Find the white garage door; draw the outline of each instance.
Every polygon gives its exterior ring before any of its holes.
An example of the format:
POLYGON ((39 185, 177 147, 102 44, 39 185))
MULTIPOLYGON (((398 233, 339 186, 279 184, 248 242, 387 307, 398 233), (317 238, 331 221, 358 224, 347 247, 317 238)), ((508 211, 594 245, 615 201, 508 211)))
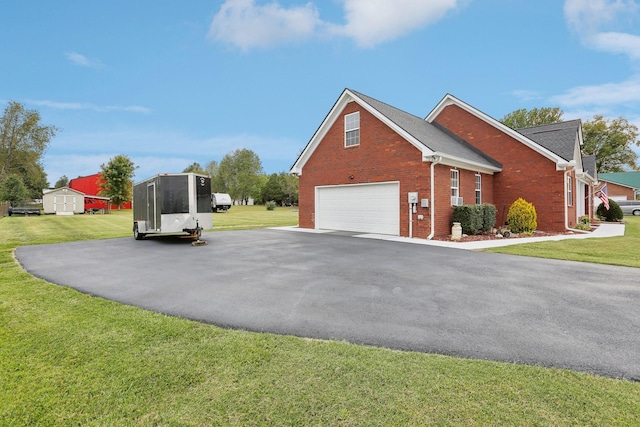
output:
POLYGON ((382 183, 371 184, 316 187, 316 228, 321 229, 340 230, 380 234, 399 235, 399 222, 400 218, 399 207, 399 182, 386 182, 382 183))

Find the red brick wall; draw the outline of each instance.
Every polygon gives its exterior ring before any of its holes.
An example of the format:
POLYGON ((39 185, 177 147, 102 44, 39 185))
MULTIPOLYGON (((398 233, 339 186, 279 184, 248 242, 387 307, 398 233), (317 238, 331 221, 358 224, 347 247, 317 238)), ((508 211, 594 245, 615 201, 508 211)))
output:
POLYGON ((616 184, 611 182, 607 182, 607 193, 609 197, 625 197, 629 200, 634 200, 634 189, 616 184))
MULTIPOLYGON (((429 197, 429 181, 430 177, 429 164, 422 162, 421 152, 356 103, 350 102, 336 120, 303 168, 299 181, 299 226, 306 228, 315 228, 315 187, 321 185, 342 185, 394 181, 400 181, 400 234, 408 237, 409 223, 407 193, 417 191, 420 199, 429 197), (344 148, 344 115, 360 110, 360 146, 344 148)), ((418 214, 425 215, 425 220, 413 222, 413 237, 426 237, 429 233, 429 209, 418 207, 418 214)))
MULTIPOLYGON (((493 182, 493 202, 498 209, 497 217, 498 223, 506 221, 508 208, 520 196, 535 206, 538 218, 538 229, 548 231, 560 231, 565 229, 564 198, 565 185, 562 171, 556 171, 554 162, 537 153, 523 144, 455 105, 447 106, 434 120, 502 164, 504 170, 494 175, 493 182)), ((575 222, 575 199, 573 212, 569 212, 570 221, 575 222)), ((576 193, 574 187, 574 199, 576 193)))
MULTIPOLYGON (((315 187, 321 185, 342 185, 394 181, 400 181, 400 235, 409 236, 409 205, 407 201, 407 193, 417 191, 419 199, 431 199, 430 188, 430 164, 422 161, 421 152, 372 115, 352 101, 346 106, 304 166, 299 181, 299 226, 305 228, 315 228, 315 187), (360 146, 344 148, 344 115, 360 110, 360 146)), ((436 207, 435 236, 450 234, 452 209, 450 202, 450 167, 445 165, 435 165, 435 209, 436 207)), ((425 238, 431 233, 430 224, 431 208, 423 208, 418 205, 417 214, 413 215, 413 237, 425 238), (419 214, 425 215, 423 220, 416 220, 419 214)), ((465 203, 475 203, 475 172, 460 170, 460 195, 465 199, 465 203)), ((483 198, 485 203, 492 203, 493 195, 493 176, 483 174, 483 198)))

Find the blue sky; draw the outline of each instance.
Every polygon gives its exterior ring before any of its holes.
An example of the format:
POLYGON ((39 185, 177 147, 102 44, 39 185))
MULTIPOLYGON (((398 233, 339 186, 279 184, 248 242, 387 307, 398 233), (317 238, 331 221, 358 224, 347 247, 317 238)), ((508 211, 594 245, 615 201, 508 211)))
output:
POLYGON ((346 86, 424 118, 448 92, 497 119, 518 108, 561 107, 565 119, 622 116, 640 127, 640 2, 632 0, 320 0, 134 1, 8 1, 4 3, 0 15, 0 109, 10 100, 40 111, 43 123, 61 127, 42 160, 51 186, 63 175, 72 178, 95 173, 116 154, 128 155, 137 166, 135 181, 163 172, 179 172, 194 162, 219 161, 234 149, 247 148, 257 153, 267 174, 288 170, 346 86))

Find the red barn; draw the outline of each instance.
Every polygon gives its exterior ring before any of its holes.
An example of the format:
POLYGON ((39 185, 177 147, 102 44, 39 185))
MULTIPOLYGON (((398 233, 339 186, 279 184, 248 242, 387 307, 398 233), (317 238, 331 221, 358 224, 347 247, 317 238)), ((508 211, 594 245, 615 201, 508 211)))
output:
MULTIPOLYGON (((69 188, 79 191, 85 194, 85 205, 84 210, 87 211, 94 209, 103 209, 107 211, 118 207, 110 203, 108 198, 99 196, 100 189, 99 182, 102 180, 100 172, 92 175, 76 178, 69 181, 69 188)), ((132 207, 131 201, 121 204, 120 209, 131 209, 132 207)))
POLYGON ((303 228, 329 229, 428 238, 450 234, 453 207, 457 205, 490 203, 498 207, 497 221, 503 223, 508 208, 519 196, 532 203, 537 211, 539 229, 547 231, 571 230, 582 215, 593 217, 593 189, 596 182, 595 158, 581 156, 582 136, 581 122, 577 120, 517 130, 510 128, 451 95, 446 95, 425 119, 418 117, 350 89, 345 89, 291 169, 291 173, 299 175, 299 226, 303 228))

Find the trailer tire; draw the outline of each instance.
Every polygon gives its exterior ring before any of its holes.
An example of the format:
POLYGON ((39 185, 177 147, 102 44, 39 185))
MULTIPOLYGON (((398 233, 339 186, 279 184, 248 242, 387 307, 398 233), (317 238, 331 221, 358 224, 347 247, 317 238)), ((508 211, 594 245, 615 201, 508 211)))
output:
POLYGON ((134 223, 133 232, 135 241, 136 240, 140 240, 144 239, 145 235, 145 234, 139 232, 137 223, 134 223))

